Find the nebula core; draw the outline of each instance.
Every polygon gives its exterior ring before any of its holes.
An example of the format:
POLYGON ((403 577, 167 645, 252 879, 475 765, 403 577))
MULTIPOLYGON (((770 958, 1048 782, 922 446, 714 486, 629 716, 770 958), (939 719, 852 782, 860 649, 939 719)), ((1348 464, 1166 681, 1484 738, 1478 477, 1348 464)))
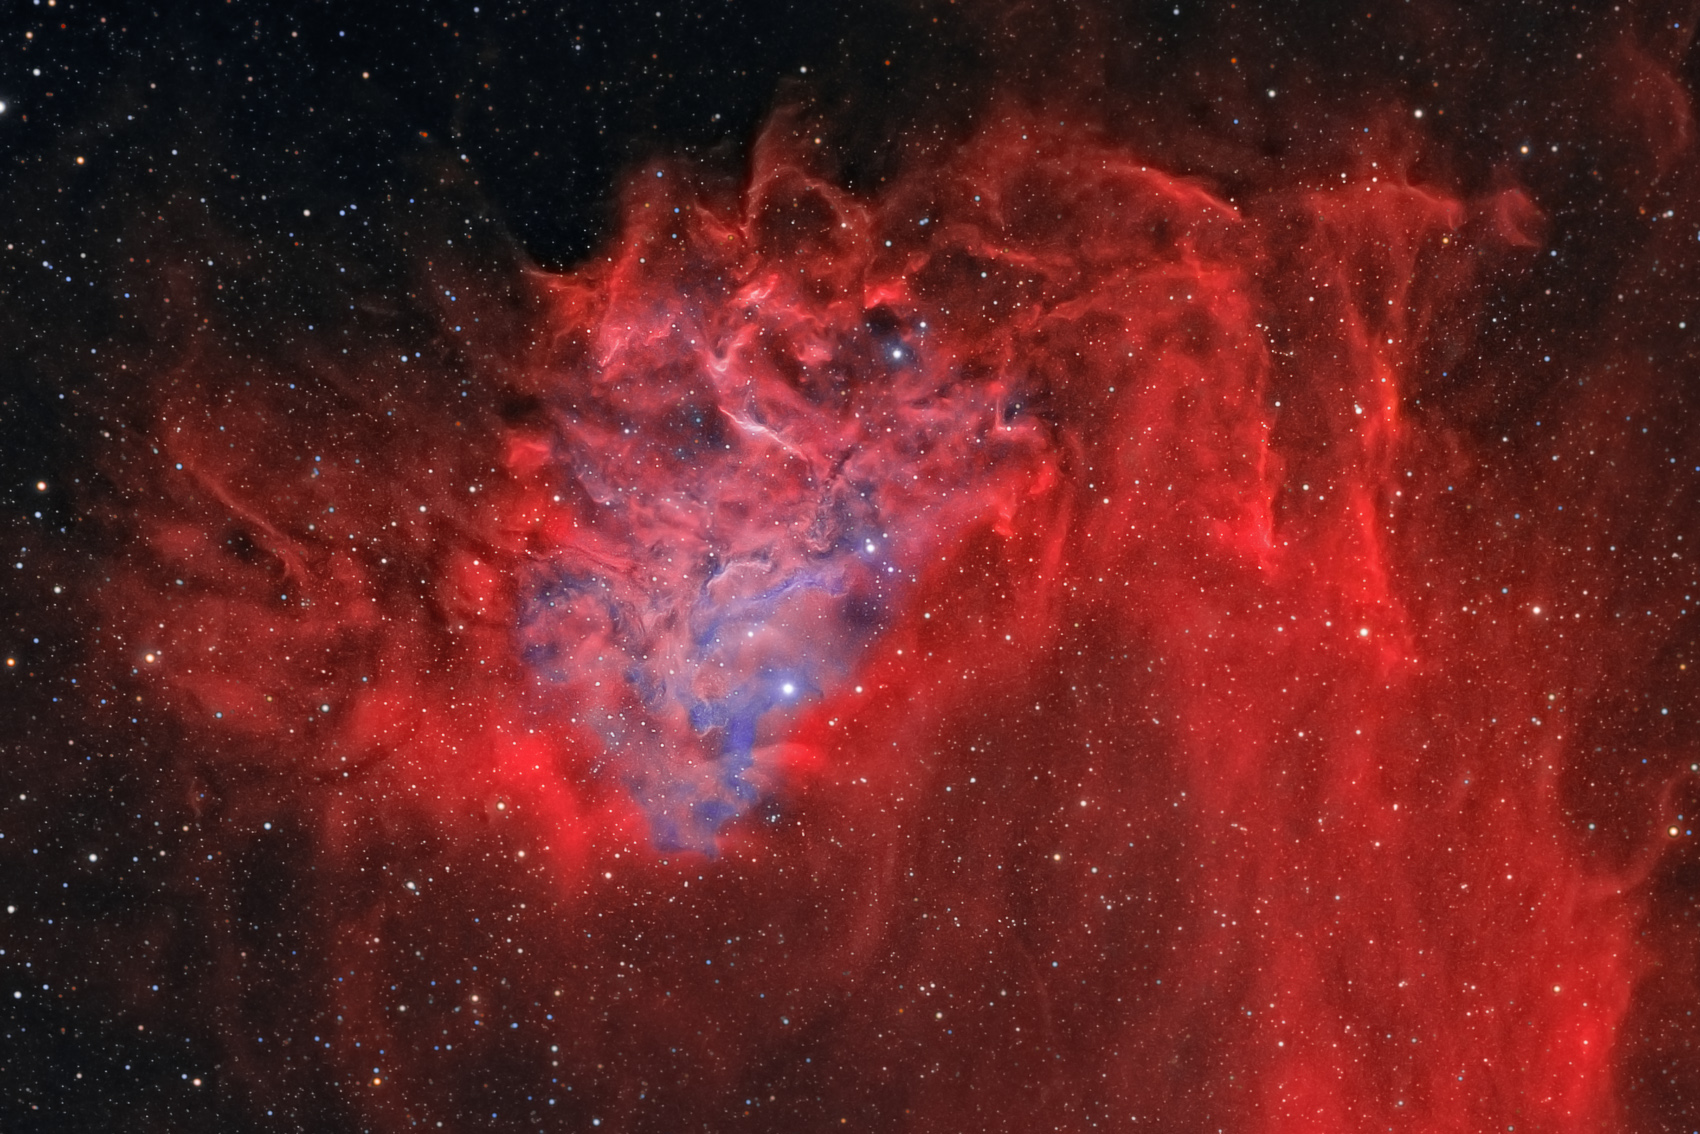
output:
MULTIPOLYGON (((1629 35, 1585 44, 1616 144, 1573 160, 1624 179, 1639 211, 1591 247, 1528 154, 1538 138, 1472 177, 1431 109, 1394 99, 1326 119, 1248 83, 1248 95, 1333 135, 1330 145, 1212 173, 1175 155, 1194 127, 1130 134, 1078 99, 992 98, 960 135, 919 149, 878 183, 848 187, 812 110, 780 102, 737 177, 695 156, 658 156, 623 176, 612 237, 570 269, 419 257, 417 291, 435 321, 393 356, 308 336, 317 361, 285 365, 218 346, 115 351, 90 415, 123 389, 132 412, 89 427, 100 482, 79 504, 109 534, 82 581, 84 661, 5 812, 5 871, 33 871, 32 829, 91 877, 104 856, 155 871, 149 900, 59 910, 74 931, 117 944, 69 949, 14 981, 8 1043, 45 1043, 25 1001, 81 979, 119 1029, 184 1028, 229 1129, 529 1131, 1680 1131, 1700 1113, 1696 1040, 1694 571, 1700 443, 1693 411, 1698 231, 1689 80, 1629 35), (127 836, 63 837, 78 795, 138 775, 152 804, 127 836)), ((139 1091, 138 1129, 212 1128, 213 1118, 139 1091)), ((0 938, 54 915, 45 887, 15 902, 0 938)))

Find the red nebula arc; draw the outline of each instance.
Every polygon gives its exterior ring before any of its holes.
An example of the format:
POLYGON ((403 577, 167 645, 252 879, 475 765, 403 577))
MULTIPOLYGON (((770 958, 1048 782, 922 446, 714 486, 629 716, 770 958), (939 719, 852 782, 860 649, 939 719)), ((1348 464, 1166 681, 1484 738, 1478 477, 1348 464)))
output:
POLYGON ((1545 250, 1541 209, 1518 187, 1469 194, 1416 176, 1411 136, 1371 122, 1362 159, 1311 184, 1234 194, 1150 164, 1127 145, 1046 115, 1009 112, 867 197, 837 186, 793 118, 775 120, 735 193, 680 162, 639 169, 625 187, 617 239, 574 271, 530 276, 534 305, 501 351, 456 348, 484 303, 473 283, 442 285, 443 350, 382 374, 341 374, 329 395, 193 362, 165 380, 146 446, 125 445, 134 539, 100 596, 110 640, 181 733, 192 806, 218 810, 208 844, 260 855, 278 822, 300 832, 322 887, 309 1064, 231 1033, 224 1077, 270 1109, 294 1105, 288 1083, 327 1074, 370 1128, 661 1130, 744 1121, 760 1128, 1023 1129, 1586 1131, 1626 1128, 1639 992, 1653 956, 1640 931, 1665 847, 1684 845, 1693 699, 1643 672, 1649 624, 1685 616, 1692 445, 1659 426, 1660 388, 1626 350, 1539 362, 1499 339, 1479 296, 1526 276, 1545 250), (1537 424, 1502 425, 1494 391, 1538 388, 1495 369, 1540 368, 1537 424), (409 395, 408 367, 457 375, 467 395, 437 404, 409 395), (1613 502, 1653 492, 1672 504, 1659 525, 1630 531, 1613 502))

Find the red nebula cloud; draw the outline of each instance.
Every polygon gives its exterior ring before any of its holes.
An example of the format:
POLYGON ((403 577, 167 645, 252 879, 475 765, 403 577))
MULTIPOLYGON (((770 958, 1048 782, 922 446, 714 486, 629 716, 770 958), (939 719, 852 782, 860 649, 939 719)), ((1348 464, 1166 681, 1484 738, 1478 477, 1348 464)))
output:
MULTIPOLYGON (((100 592, 103 653, 180 739, 177 771, 197 820, 196 885, 261 910, 217 931, 222 1001, 235 1005, 222 1076, 261 1108, 303 1118, 304 1083, 330 1082, 363 1129, 1018 1129, 1592 1131, 1631 1128, 1630 1074, 1667 999, 1645 997, 1651 968, 1683 946, 1643 933, 1669 847, 1688 845, 1693 699, 1683 683, 1695 448, 1624 324, 1592 356, 1544 357, 1487 314, 1487 296, 1536 272, 1549 218, 1523 188, 1463 191, 1424 162, 1420 137, 1373 116, 1351 167, 1231 192, 1058 115, 1007 111, 869 195, 843 189, 793 117, 771 124, 736 190, 678 161, 633 172, 609 246, 569 273, 439 280, 440 339, 385 371, 289 375, 195 358, 159 380, 152 428, 116 442, 131 535, 100 592), (503 316, 497 292, 519 286, 527 300, 503 316), (263 1020, 291 1042, 253 1043, 263 1020)), ((1676 92, 1650 78, 1628 89, 1626 112, 1652 120, 1676 92)))

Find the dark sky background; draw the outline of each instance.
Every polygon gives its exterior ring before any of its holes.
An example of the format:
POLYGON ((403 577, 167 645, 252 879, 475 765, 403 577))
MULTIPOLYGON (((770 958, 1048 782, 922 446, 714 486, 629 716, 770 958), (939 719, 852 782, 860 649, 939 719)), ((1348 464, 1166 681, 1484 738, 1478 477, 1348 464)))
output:
MULTIPOLYGON (((1529 431, 1554 394, 1534 358, 1599 353, 1602 326, 1674 375, 1658 443, 1692 449, 1695 332, 1670 328, 1692 298, 1693 254, 1659 268, 1649 212, 1690 207, 1693 127, 1672 111, 1697 82, 1689 4, 1223 2, 1037 3, 799 3, 710 0, 574 3, 112 4, 11 0, 0 16, 0 530, 7 552, 0 598, 0 894, 0 1130, 357 1131, 367 1120, 327 1076, 294 1097, 291 1126, 268 1118, 252 1093, 184 1090, 187 1077, 216 1076, 234 1018, 259 1009, 218 1007, 208 927, 225 915, 173 865, 86 869, 87 848, 121 842, 150 816, 193 810, 172 751, 194 743, 169 716, 141 714, 128 734, 92 733, 84 720, 94 596, 127 546, 133 485, 95 455, 102 433, 147 421, 151 383, 202 358, 262 360, 271 373, 423 349, 437 337, 437 305, 421 296, 430 269, 455 271, 524 310, 523 272, 570 270, 611 237, 619 179, 650 159, 683 157, 730 184, 742 179, 758 128, 780 107, 810 124, 838 184, 865 195, 963 143, 992 106, 1067 105, 1173 173, 1200 176, 1227 198, 1322 181, 1360 146, 1354 124, 1383 107, 1401 123, 1424 111, 1413 176, 1440 179, 1466 198, 1521 184, 1542 211, 1542 259, 1513 273, 1488 274, 1472 298, 1502 377, 1472 384, 1468 365, 1428 379, 1416 395, 1451 404, 1478 438, 1529 431), (144 953, 184 990, 175 1003, 140 1009, 108 988, 78 996, 76 983, 144 953), (1625 300, 1622 281, 1632 276, 1648 289, 1625 300)), ((1693 1024, 1673 1023, 1690 989, 1662 993, 1671 1012, 1642 1014, 1622 1065, 1626 1106, 1661 1130, 1700 1120, 1693 1024)), ((297 833, 295 851, 252 864, 255 899, 284 927, 295 899, 312 906, 311 834, 297 833)), ((1697 877, 1691 855, 1661 877, 1650 920, 1674 957, 1687 947, 1697 877)), ((304 953, 330 915, 295 926, 304 953)), ((1693 750, 1692 730, 1667 744, 1670 754, 1693 750)), ((422 386, 446 398, 457 377, 422 386)))

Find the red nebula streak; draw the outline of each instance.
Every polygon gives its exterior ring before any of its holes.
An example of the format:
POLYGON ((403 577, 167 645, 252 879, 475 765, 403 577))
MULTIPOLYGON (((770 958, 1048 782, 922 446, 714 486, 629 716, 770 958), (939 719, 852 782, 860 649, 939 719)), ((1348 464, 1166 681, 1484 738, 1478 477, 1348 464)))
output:
MULTIPOLYGON (((314 1051, 373 1128, 757 1128, 1570 1131, 1625 1129, 1620 1040, 1649 957, 1637 927, 1692 748, 1620 693, 1637 660, 1621 609, 1667 610, 1684 583, 1626 585, 1610 502, 1653 484, 1626 448, 1654 396, 1632 365, 1612 381, 1570 382, 1535 414, 1565 427, 1526 448, 1505 444, 1448 373, 1473 358, 1505 360, 1478 314, 1484 278, 1519 272, 1541 248, 1543 216, 1518 188, 1472 197, 1414 178, 1397 148, 1370 154, 1340 177, 1233 198, 1051 117, 1011 114, 868 198, 836 187, 783 116, 757 144, 747 185, 731 193, 681 163, 639 170, 624 191, 619 237, 577 270, 530 280, 536 301, 500 362, 426 358, 312 387, 191 362, 165 381, 145 459, 132 442, 124 482, 142 485, 134 539, 101 597, 110 642, 184 734, 193 805, 216 807, 233 858, 266 845, 262 819, 294 824, 317 865, 314 1051), (1607 804, 1575 794, 1633 752, 1657 756, 1607 804), (438 403, 401 394, 410 369, 468 376, 438 403), (807 694, 759 692, 806 670, 807 694)), ((282 1107, 300 1067, 232 1040, 227 1073, 282 1107)), ((494 308, 472 283, 442 284, 457 319, 494 308)))

